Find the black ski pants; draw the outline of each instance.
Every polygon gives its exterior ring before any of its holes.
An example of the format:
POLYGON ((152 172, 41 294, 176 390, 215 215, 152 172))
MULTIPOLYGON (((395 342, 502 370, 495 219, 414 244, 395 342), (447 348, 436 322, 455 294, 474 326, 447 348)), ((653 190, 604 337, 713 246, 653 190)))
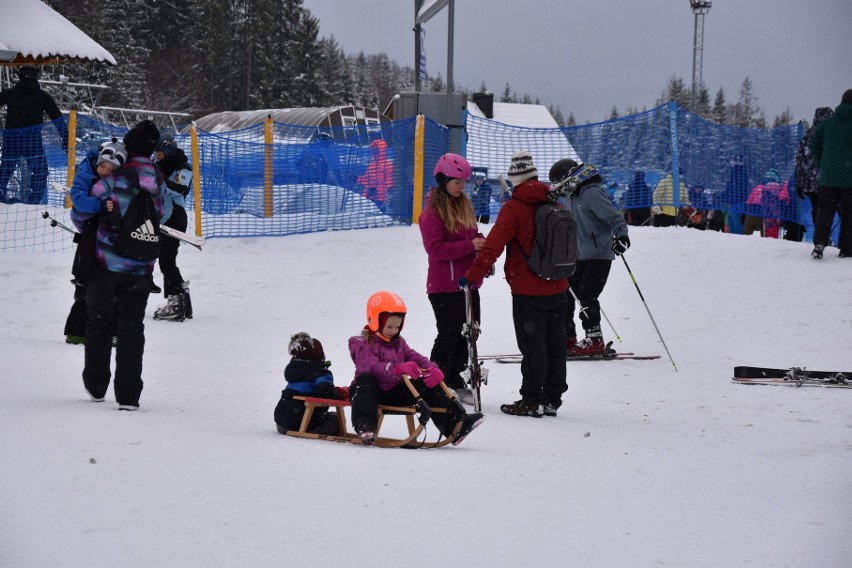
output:
POLYGON ((86 285, 80 281, 76 279, 72 281, 74 284, 74 300, 65 323, 64 331, 64 335, 69 335, 81 337, 85 337, 87 328, 86 289, 86 285))
MULTIPOLYGON (((580 318, 584 330, 588 331, 595 327, 600 327, 601 319, 600 303, 598 299, 606 284, 611 267, 612 261, 604 259, 593 259, 595 260, 578 261, 574 273, 569 280, 571 288, 581 303, 580 318)), ((577 337, 574 319, 575 307, 576 303, 569 290, 567 299, 568 305, 565 321, 567 337, 577 337)))
MULTIPOLYGON (((462 334, 466 318, 465 295, 463 291, 456 292, 429 294, 428 297, 432 305, 435 316, 438 335, 435 339, 429 359, 436 363, 444 374, 446 385, 454 389, 465 387, 461 374, 467 366, 468 356, 468 347, 466 339, 462 334)), ((480 299, 478 290, 471 290, 474 317, 475 321, 480 321, 480 299)))
POLYGON ((838 248, 842 250, 852 252, 852 187, 846 188, 820 187, 819 202, 813 240, 814 244, 821 244, 828 247, 834 215, 837 211, 840 217, 840 231, 838 248))
MULTIPOLYGON (((164 278, 163 292, 166 298, 184 293, 182 285, 183 279, 176 262, 180 241, 170 237, 165 236, 161 238, 160 245, 159 266, 164 278)), ((186 209, 175 205, 171 216, 164 225, 185 233, 188 225, 186 209)))
POLYGON ((123 405, 138 405, 143 386, 141 375, 145 340, 143 323, 151 282, 150 276, 137 276, 113 272, 97 268, 87 283, 87 300, 88 322, 86 336, 83 381, 90 394, 99 398, 105 396, 110 380, 110 366, 113 332, 117 335, 115 379, 114 388, 116 403, 123 405))
POLYGON ((548 296, 533 296, 513 295, 513 316, 516 339, 522 358, 521 368, 522 382, 520 393, 524 401, 530 404, 547 402, 557 407, 561 404, 561 394, 567 391, 566 374, 566 349, 565 318, 567 307, 566 291, 559 294, 548 296))
MULTIPOLYGON (((378 405, 403 406, 412 406, 416 400, 403 381, 389 391, 383 391, 378 388, 377 378, 372 373, 362 373, 353 382, 350 387, 351 417, 353 427, 356 431, 375 430, 377 422, 378 405)), ((432 413, 431 418, 436 427, 446 436, 451 434, 455 424, 467 417, 464 410, 459 404, 453 405, 439 385, 433 388, 426 387, 422 380, 415 380, 411 382, 423 399, 431 407, 452 409, 446 413, 432 413)))

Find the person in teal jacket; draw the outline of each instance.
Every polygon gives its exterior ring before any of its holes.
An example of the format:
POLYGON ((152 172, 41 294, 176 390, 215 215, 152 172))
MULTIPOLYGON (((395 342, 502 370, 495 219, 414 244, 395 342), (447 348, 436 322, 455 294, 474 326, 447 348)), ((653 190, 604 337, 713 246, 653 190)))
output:
POLYGON ((819 166, 820 184, 820 195, 814 234, 814 258, 822 258, 823 252, 829 241, 829 235, 834 214, 839 209, 841 224, 838 246, 840 257, 848 258, 852 256, 852 89, 848 89, 843 94, 840 105, 836 107, 834 115, 826 119, 815 128, 810 147, 814 162, 819 166))

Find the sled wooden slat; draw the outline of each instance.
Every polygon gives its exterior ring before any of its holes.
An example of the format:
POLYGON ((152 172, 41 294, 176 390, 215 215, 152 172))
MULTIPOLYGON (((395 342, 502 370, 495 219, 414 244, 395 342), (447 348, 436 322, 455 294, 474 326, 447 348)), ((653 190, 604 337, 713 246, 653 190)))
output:
MULTIPOLYGON (((303 401, 305 405, 305 411, 298 431, 294 430, 287 430, 286 435, 296 437, 358 444, 362 443, 358 434, 347 430, 345 408, 352 405, 349 401, 300 396, 294 396, 293 399, 303 401), (319 434, 308 432, 308 427, 313 416, 315 408, 336 408, 339 433, 334 435, 319 434)), ((382 447, 416 447, 429 448, 440 447, 452 442, 457 435, 461 427, 461 422, 455 424, 452 435, 446 437, 436 442, 416 442, 426 426, 414 420, 418 409, 414 406, 395 406, 379 405, 378 410, 375 445, 382 447), (407 435, 401 438, 381 437, 379 433, 386 415, 400 415, 405 417, 407 430, 407 435)), ((404 381, 415 397, 419 400, 419 395, 408 377, 404 377, 404 381)), ((456 395, 441 382, 441 386, 451 399, 456 395)), ((448 408, 429 408, 434 413, 448 413, 448 408)))

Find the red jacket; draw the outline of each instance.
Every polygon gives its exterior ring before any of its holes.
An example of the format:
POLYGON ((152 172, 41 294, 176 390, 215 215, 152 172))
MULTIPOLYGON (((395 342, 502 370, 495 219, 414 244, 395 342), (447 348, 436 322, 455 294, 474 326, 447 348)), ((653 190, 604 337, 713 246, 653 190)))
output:
POLYGON ((487 238, 484 246, 477 254, 472 266, 465 274, 466 280, 473 282, 481 280, 503 252, 504 248, 509 247, 504 267, 505 275, 513 295, 540 296, 555 295, 568 289, 568 279, 550 280, 542 279, 529 269, 526 260, 532 249, 535 232, 535 221, 536 203, 547 201, 548 186, 536 180, 528 180, 515 187, 512 196, 501 209, 496 221, 487 238), (523 250, 523 255, 518 249, 519 245, 523 250))

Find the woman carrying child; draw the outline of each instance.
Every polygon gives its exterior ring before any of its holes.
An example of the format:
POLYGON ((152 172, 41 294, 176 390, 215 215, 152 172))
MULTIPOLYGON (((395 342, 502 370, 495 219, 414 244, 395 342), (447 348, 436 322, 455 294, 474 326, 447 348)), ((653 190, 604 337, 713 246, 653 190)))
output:
MULTIPOLYGON (((77 167, 73 180, 70 195, 74 208, 84 213, 97 213, 113 202, 103 202, 90 194, 91 187, 100 179, 110 175, 116 170, 121 168, 127 160, 127 152, 123 144, 119 143, 116 137, 110 141, 102 143, 97 151, 91 150, 77 167)), ((82 231, 75 235, 76 251, 72 267, 73 281, 75 286, 74 301, 66 321, 64 332, 68 344, 83 344, 85 340, 88 313, 86 306, 86 283, 93 268, 98 217, 93 217, 84 223, 82 231)))
MULTIPOLYGON (((438 333, 429 358, 436 363, 444 375, 447 386, 455 390, 460 401, 466 404, 473 404, 473 395, 460 375, 467 365, 468 352, 467 344, 462 332, 466 319, 465 293, 459 289, 458 280, 471 266, 486 239, 478 231, 475 213, 471 202, 464 190, 465 181, 471 178, 471 167, 465 157, 447 152, 438 161, 433 172, 438 185, 431 189, 419 221, 422 240, 428 257, 427 294, 434 311, 438 333)), ((483 281, 471 284, 471 299, 473 306, 473 317, 477 322, 480 318, 480 299, 478 289, 483 281)))
POLYGON ((429 406, 448 408, 448 413, 432 413, 432 420, 444 436, 451 435, 457 423, 462 422, 458 435, 453 441, 453 445, 457 445, 485 419, 481 413, 467 414, 461 405, 452 403, 440 385, 445 376, 436 364, 412 349, 400 335, 407 311, 405 304, 399 296, 391 292, 381 291, 370 296, 367 305, 367 324, 360 335, 349 338, 350 354, 355 365, 355 378, 349 387, 353 427, 365 445, 374 445, 378 405, 407 406, 414 403, 414 398, 402 379, 405 374, 429 406))

